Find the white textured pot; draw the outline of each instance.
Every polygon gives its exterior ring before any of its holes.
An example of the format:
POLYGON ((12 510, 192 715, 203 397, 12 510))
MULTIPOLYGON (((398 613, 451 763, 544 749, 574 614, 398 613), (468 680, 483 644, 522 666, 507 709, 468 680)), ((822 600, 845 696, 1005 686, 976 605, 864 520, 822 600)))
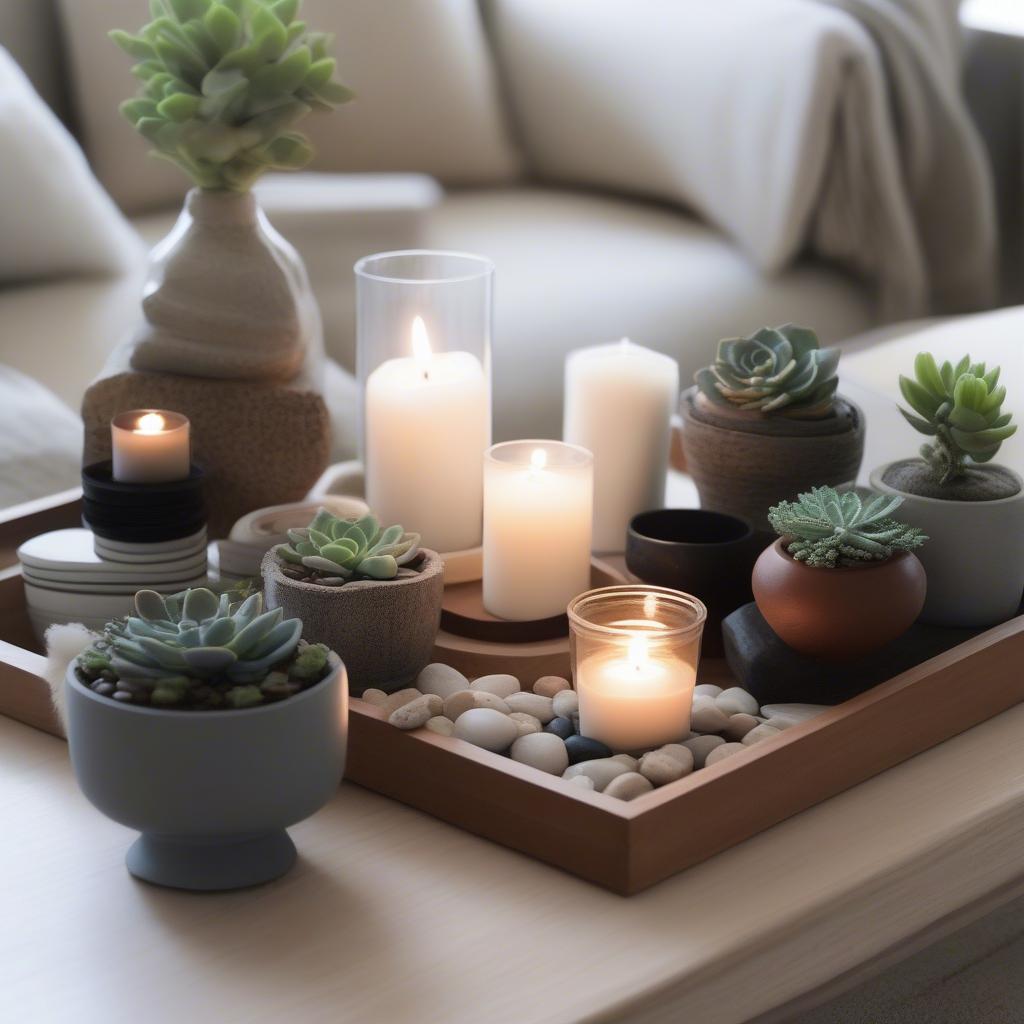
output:
POLYGON ((916 552, 925 569, 927 576, 927 594, 921 621, 944 626, 986 628, 1007 620, 1018 613, 1024 588, 1024 480, 1013 474, 1022 490, 1010 497, 988 501, 960 501, 923 497, 889 486, 883 479, 891 463, 877 468, 869 475, 872 488, 881 493, 902 496, 904 503, 897 512, 898 518, 923 530, 930 539, 916 552))

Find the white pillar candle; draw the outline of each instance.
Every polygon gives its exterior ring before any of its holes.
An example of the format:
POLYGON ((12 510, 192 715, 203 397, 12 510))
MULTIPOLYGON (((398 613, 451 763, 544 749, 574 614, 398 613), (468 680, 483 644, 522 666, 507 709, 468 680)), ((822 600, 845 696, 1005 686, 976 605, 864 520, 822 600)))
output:
POLYGON ((571 599, 589 588, 593 488, 592 457, 586 449, 550 441, 517 441, 496 445, 487 452, 484 467, 483 599, 485 607, 494 616, 517 621, 537 620, 564 614, 571 599))
POLYGON ((578 693, 581 734, 600 741, 617 751, 642 750, 681 740, 688 734, 696 675, 696 658, 692 662, 675 652, 649 651, 647 637, 637 635, 615 647, 610 646, 581 659, 576 666, 575 685, 578 693))
POLYGON ((628 523, 636 513, 664 506, 671 431, 671 417, 679 396, 679 372, 676 360, 625 340, 618 343, 577 350, 567 356, 565 374, 564 440, 587 448, 594 454, 594 523, 593 542, 595 551, 618 552, 624 550, 628 523))
POLYGON ((125 412, 116 415, 111 422, 112 462, 113 480, 126 483, 147 483, 168 482, 186 479, 190 473, 190 425, 188 419, 179 413, 145 409, 125 412))
POLYGON ((412 324, 411 357, 392 359, 379 366, 367 377, 365 399, 366 498, 379 520, 421 533, 424 545, 445 553, 480 546, 483 501, 482 456, 490 443, 490 411, 487 381, 480 361, 469 352, 432 352, 423 319, 416 317, 412 324))

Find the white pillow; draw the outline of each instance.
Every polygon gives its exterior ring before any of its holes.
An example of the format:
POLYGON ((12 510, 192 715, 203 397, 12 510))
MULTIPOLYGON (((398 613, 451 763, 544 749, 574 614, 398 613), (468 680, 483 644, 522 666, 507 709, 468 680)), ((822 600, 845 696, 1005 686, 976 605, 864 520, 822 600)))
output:
POLYGON ((0 48, 0 253, 0 283, 80 273, 116 273, 127 269, 142 253, 138 238, 93 176, 77 143, 39 96, 7 50, 0 48))
MULTIPOLYGON (((332 113, 312 114, 296 127, 311 138, 318 153, 310 169, 333 172, 412 171, 431 175, 447 184, 505 184, 519 173, 519 158, 508 131, 492 61, 476 0, 304 0, 298 16, 315 29, 334 33, 339 79, 356 92, 356 99, 332 113)), ((134 94, 139 82, 129 73, 132 62, 106 36, 115 27, 134 32, 148 19, 143 0, 61 0, 60 8, 72 59, 72 88, 83 130, 84 144, 97 175, 122 208, 131 214, 177 204, 189 185, 183 173, 169 163, 146 157, 148 145, 118 112, 119 103, 134 94)))

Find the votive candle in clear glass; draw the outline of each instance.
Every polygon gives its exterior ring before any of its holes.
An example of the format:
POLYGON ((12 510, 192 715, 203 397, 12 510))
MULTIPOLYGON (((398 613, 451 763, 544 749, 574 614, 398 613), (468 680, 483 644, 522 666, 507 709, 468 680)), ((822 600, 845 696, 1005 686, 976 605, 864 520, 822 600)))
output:
POLYGON ((576 597, 568 606, 573 682, 578 696, 580 734, 600 741, 617 751, 641 751, 684 739, 688 733, 706 608, 697 598, 671 589, 641 585, 624 585, 589 591, 576 597))
POLYGON ((191 449, 189 420, 181 413, 154 409, 141 409, 122 412, 114 416, 111 422, 112 474, 114 480, 123 483, 159 483, 183 480, 190 476, 191 449))
POLYGON ((578 446, 547 440, 520 440, 495 445, 487 451, 484 461, 483 600, 486 610, 499 618, 518 621, 534 621, 564 614, 570 599, 589 588, 593 497, 593 459, 590 452, 578 446))

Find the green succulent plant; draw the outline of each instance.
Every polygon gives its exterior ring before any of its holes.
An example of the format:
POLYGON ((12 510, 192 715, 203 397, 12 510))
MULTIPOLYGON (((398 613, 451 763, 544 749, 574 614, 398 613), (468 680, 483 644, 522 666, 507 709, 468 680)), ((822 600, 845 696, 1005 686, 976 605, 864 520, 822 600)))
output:
POLYGON ((836 374, 840 354, 838 348, 821 349, 814 331, 789 324, 774 328, 765 327, 746 338, 723 339, 719 342, 714 364, 696 372, 695 382, 700 392, 716 405, 763 414, 778 414, 793 418, 820 418, 830 413, 838 382, 836 374))
POLYGON ((1013 414, 1001 411, 1007 390, 998 384, 1000 367, 987 371, 984 363, 971 363, 969 356, 964 356, 956 366, 946 360, 940 367, 930 353, 922 352, 915 357, 914 379, 901 375, 899 379, 901 393, 913 412, 900 408, 902 415, 917 431, 936 439, 921 446, 920 453, 942 485, 964 476, 970 463, 985 463, 993 458, 1004 441, 1016 432, 1016 425, 1010 423, 1013 414))
MULTIPOLYGON (((104 635, 109 645, 109 666, 120 681, 135 681, 150 689, 153 703, 177 704, 195 680, 225 679, 241 688, 263 681, 272 667, 291 658, 299 643, 303 623, 297 619, 284 619, 280 608, 264 612, 262 595, 258 593, 234 604, 227 593, 218 596, 206 588, 196 588, 169 597, 147 589, 135 594, 135 615, 109 625, 104 635)), ((238 706, 252 702, 251 694, 228 691, 228 703, 238 706)))
POLYGON ((898 551, 912 551, 928 540, 921 530, 890 517, 903 502, 900 496, 873 495, 866 500, 854 491, 840 493, 827 485, 799 495, 796 502, 783 501, 769 509, 768 518, 775 531, 785 539, 786 549, 793 558, 814 567, 827 568, 859 565, 865 562, 886 560, 898 551))
POLYGON ((305 23, 296 19, 301 0, 150 0, 152 20, 135 35, 117 29, 109 34, 115 43, 138 61, 132 71, 143 83, 139 96, 122 104, 121 111, 153 146, 155 154, 180 166, 200 188, 245 192, 266 169, 301 169, 313 156, 308 139, 290 129, 313 110, 326 111, 353 98, 351 91, 333 79, 336 63, 328 54, 332 36, 308 30, 305 23))
POLYGON ((321 507, 308 528, 287 531, 291 543, 276 547, 277 555, 287 563, 310 570, 320 584, 340 585, 359 577, 380 580, 393 579, 401 566, 411 562, 419 552, 420 534, 406 533, 399 524, 382 529, 372 513, 356 521, 341 519, 321 507))

